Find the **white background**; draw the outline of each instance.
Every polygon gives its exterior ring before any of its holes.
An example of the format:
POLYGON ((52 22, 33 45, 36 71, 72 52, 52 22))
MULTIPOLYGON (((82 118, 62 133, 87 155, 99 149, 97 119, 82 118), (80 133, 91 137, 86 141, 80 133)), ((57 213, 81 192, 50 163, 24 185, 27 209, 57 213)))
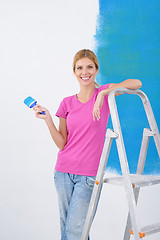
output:
MULTIPOLYGON (((43 240, 60 239, 59 219, 58 204, 56 192, 53 181, 53 172, 56 161, 58 150, 51 137, 44 121, 36 118, 32 109, 27 108, 23 102, 26 97, 31 96, 37 100, 39 104, 49 109, 56 127, 58 128, 58 119, 55 115, 61 101, 64 97, 72 95, 79 92, 79 85, 72 71, 72 63, 75 53, 83 48, 95 49, 95 44, 93 39, 96 29, 96 18, 98 14, 98 1, 94 0, 78 0, 38 1, 34 0, 24 1, 17 0, 11 1, 0 1, 0 84, 1 122, 0 126, 1 140, 0 145, 1 149, 0 154, 0 222, 1 229, 0 234, 0 240, 43 240)), ((91 231, 92 240, 104 239, 104 235, 109 240, 118 240, 122 239, 127 213, 127 203, 123 188, 108 185, 104 187, 99 205, 99 210, 94 221, 91 231)), ((159 198, 157 198, 156 187, 152 187, 149 194, 156 193, 156 197, 144 204, 143 200, 148 198, 148 192, 144 190, 143 198, 139 201, 140 213, 143 205, 142 223, 151 223, 157 220, 158 215, 155 207, 159 202, 159 198), (148 218, 148 209, 150 215, 148 218)), ((156 233, 151 239, 158 240, 158 236, 156 233)))

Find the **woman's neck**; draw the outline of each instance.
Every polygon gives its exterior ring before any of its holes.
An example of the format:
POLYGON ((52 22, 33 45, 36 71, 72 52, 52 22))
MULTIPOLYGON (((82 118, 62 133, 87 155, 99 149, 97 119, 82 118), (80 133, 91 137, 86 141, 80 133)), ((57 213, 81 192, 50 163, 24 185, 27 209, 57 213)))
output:
POLYGON ((80 91, 77 95, 77 98, 85 101, 86 100, 90 99, 90 98, 94 92, 95 88, 94 84, 93 86, 88 87, 88 88, 85 86, 81 87, 80 91))

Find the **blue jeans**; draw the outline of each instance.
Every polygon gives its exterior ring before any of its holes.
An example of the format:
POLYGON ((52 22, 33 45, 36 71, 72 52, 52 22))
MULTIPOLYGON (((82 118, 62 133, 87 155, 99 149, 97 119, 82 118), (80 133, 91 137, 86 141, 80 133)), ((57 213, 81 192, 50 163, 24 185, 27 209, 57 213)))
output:
MULTIPOLYGON (((61 240, 81 240, 81 236, 82 234, 85 221, 87 214, 90 201, 94 185, 94 183, 96 176, 88 176, 78 175, 60 172, 55 170, 54 175, 54 179, 55 185, 57 192, 59 205, 60 219, 61 236, 61 240)), ((94 215, 95 217, 96 209, 95 211, 94 215)), ((99 193, 99 197, 100 199, 100 195, 99 193)), ((102 186, 101 189, 102 191, 102 186)), ((99 198, 98 201, 99 203, 99 198)), ((98 202, 97 205, 98 207, 98 202)), ((89 237, 88 240, 90 239, 89 237)))

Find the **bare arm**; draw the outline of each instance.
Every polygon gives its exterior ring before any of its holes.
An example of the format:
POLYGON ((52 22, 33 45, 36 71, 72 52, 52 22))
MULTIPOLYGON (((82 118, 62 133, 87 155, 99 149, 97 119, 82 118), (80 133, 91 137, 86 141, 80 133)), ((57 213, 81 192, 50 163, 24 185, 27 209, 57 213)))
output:
MULTIPOLYGON (((110 84, 108 89, 103 90, 99 93, 103 94, 103 96, 107 95, 108 94, 112 91, 117 88, 124 88, 133 89, 137 89, 142 87, 142 84, 140 80, 138 79, 128 79, 126 80, 125 80, 122 82, 115 84, 117 83, 112 83, 110 84)), ((122 95, 120 94, 115 94, 118 95, 122 95)))
MULTIPOLYGON (((142 84, 140 80, 136 79, 128 79, 120 83, 111 83, 107 89, 101 91, 97 96, 97 98, 94 105, 93 112, 93 119, 95 122, 95 117, 96 117, 98 121, 100 118, 100 110, 103 104, 104 96, 109 94, 112 91, 118 88, 122 88, 135 89, 141 88, 142 84)), ((116 96, 118 95, 122 95, 120 94, 116 94, 116 96)))
POLYGON ((58 131, 54 124, 51 115, 49 118, 45 119, 45 121, 47 125, 50 132, 52 138, 57 146, 60 150, 64 150, 63 149, 66 143, 66 139, 64 138, 63 134, 58 131))
POLYGON ((52 138, 55 143, 60 150, 62 150, 64 147, 66 143, 66 138, 64 138, 64 134, 63 133, 58 131, 54 124, 51 116, 48 110, 45 108, 39 105, 36 105, 33 109, 35 112, 36 117, 39 118, 44 119, 47 125, 50 132, 52 138), (40 112, 43 112, 41 111, 45 111, 45 115, 40 114, 40 112))

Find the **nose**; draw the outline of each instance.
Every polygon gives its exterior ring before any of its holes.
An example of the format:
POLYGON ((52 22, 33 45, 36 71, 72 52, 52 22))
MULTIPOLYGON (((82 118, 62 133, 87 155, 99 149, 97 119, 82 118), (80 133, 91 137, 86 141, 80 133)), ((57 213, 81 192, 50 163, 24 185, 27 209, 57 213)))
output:
POLYGON ((88 71, 87 68, 83 68, 82 71, 82 75, 87 75, 88 71))

